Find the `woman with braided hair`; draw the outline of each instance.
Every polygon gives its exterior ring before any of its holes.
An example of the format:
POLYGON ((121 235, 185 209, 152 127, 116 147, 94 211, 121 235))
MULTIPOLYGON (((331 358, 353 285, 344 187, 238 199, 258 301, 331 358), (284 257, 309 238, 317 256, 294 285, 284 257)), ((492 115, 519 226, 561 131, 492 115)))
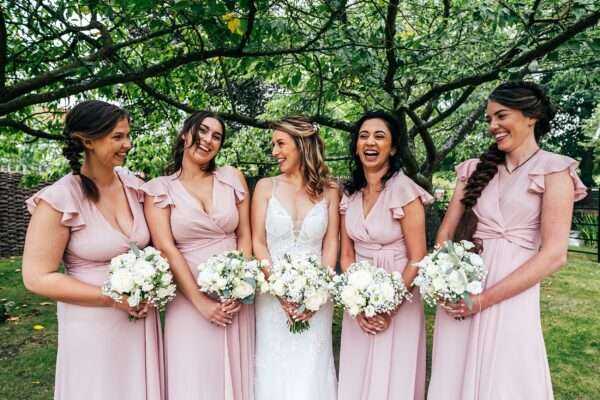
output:
POLYGON ((132 308, 125 302, 117 302, 102 293, 101 287, 108 278, 111 258, 128 251, 131 242, 143 249, 149 242, 150 236, 144 217, 142 202, 141 180, 126 172, 116 171, 115 167, 121 166, 131 146, 129 135, 129 117, 126 110, 102 101, 84 101, 71 109, 66 115, 64 131, 65 138, 64 155, 69 161, 72 172, 37 193, 26 201, 32 215, 25 243, 22 272, 25 285, 30 291, 57 301, 58 341, 54 400, 163 400, 162 349, 159 320, 155 310, 147 306, 132 308), (65 266, 65 274, 58 271, 61 258, 65 266), (130 322, 128 317, 144 318, 136 323, 130 322))
POLYGON ((498 86, 489 96, 486 113, 489 130, 496 142, 478 159, 467 160, 456 167, 458 181, 454 195, 437 235, 438 244, 450 239, 476 240, 488 272, 484 291, 473 299, 474 306, 470 309, 462 302, 455 305, 441 303, 436 317, 431 378, 428 394, 429 400, 476 400, 527 399, 546 400, 554 398, 541 326, 539 299, 541 281, 565 265, 573 204, 586 196, 586 189, 576 174, 577 162, 571 158, 541 150, 538 142, 550 129, 550 122, 556 111, 540 87, 533 83, 524 81, 509 81, 498 86))

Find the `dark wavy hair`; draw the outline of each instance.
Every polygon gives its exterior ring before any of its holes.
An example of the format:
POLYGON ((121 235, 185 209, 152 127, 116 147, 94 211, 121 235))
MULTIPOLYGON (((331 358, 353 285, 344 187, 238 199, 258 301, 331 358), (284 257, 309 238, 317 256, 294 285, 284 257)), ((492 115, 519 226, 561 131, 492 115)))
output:
MULTIPOLYGON (((216 113, 209 111, 199 111, 190 115, 184 122, 183 128, 179 131, 172 147, 172 153, 171 160, 165 170, 166 174, 169 175, 173 174, 181 170, 182 166, 183 157, 185 149, 185 136, 188 132, 192 137, 192 141, 188 147, 196 146, 200 140, 200 132, 203 131, 202 122, 207 118, 215 118, 221 125, 223 133, 219 149, 220 150, 224 144, 226 132, 226 127, 222 118, 216 113)), ((216 168, 216 163, 214 157, 204 169, 208 172, 213 172, 216 168)))
POLYGON ((382 178, 382 182, 383 186, 396 173, 402 169, 402 160, 400 154, 400 125, 398 120, 391 114, 383 111, 369 111, 364 114, 355 124, 352 130, 349 150, 352 157, 349 163, 350 177, 344 184, 344 190, 347 195, 351 195, 359 191, 367 185, 366 179, 360 159, 356 151, 360 130, 364 122, 371 119, 382 119, 391 133, 392 147, 396 149, 396 153, 390 156, 389 165, 389 169, 382 178))
MULTIPOLYGON (((488 101, 496 102, 511 109, 520 110, 526 117, 535 118, 534 135, 537 142, 551 129, 551 121, 556 114, 556 110, 542 88, 533 82, 518 80, 503 83, 496 87, 488 97, 488 101)), ((497 172, 499 165, 505 163, 505 153, 498 149, 497 145, 493 143, 488 150, 479 157, 480 161, 468 180, 464 190, 464 196, 460 201, 466 208, 454 234, 454 240, 472 240, 478 224, 478 220, 473 210, 482 192, 497 172)))
POLYGON ((95 202, 99 200, 100 194, 96 184, 88 177, 81 173, 81 159, 85 149, 83 141, 89 139, 93 140, 102 138, 109 134, 121 120, 125 119, 129 122, 129 115, 126 110, 117 106, 103 101, 95 100, 91 100, 81 102, 75 106, 66 114, 63 132, 64 139, 63 154, 68 161, 73 175, 79 175, 83 192, 85 196, 95 202))

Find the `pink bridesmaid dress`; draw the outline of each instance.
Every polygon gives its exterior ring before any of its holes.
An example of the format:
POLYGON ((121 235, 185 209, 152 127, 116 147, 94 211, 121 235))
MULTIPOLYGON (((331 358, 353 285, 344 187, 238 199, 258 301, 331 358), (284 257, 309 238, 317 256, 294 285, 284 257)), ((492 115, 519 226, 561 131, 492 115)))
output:
MULTIPOLYGON (((553 400, 553 392, 542 331, 540 315, 540 284, 536 285, 527 290, 462 321, 456 321, 439 308, 436 317, 432 362, 432 374, 428 394, 428 400, 553 400)), ((510 175, 503 166, 485 188, 474 209, 479 221, 475 237, 481 239, 483 244, 482 256, 488 273, 486 287, 495 285, 536 254, 540 245, 540 219, 545 175, 567 170, 572 177, 575 188, 575 201, 586 197, 586 189, 575 173, 577 162, 569 157, 541 151, 510 175)), ((465 182, 473 172, 479 160, 471 158, 456 167, 458 179, 465 182)))
MULTIPOLYGON (((340 357, 338 400, 411 400, 424 398, 425 384, 425 357, 426 349, 423 305, 417 293, 411 302, 404 303, 393 318, 389 327, 385 332, 372 336, 363 332, 356 321, 345 312, 343 321, 340 357)), ((353 241, 357 261, 368 260, 377 266, 389 271, 403 272, 407 262, 407 253, 404 241, 405 234, 399 221, 404 215, 403 207, 417 198, 424 204, 430 203, 434 200, 426 191, 416 184, 402 172, 398 172, 386 182, 385 186, 368 215, 364 217, 362 191, 357 192, 348 198, 345 194, 340 204, 340 211, 344 218, 347 234, 353 241)))
MULTIPOLYGON (((58 329, 58 348, 54 399, 59 400, 164 400, 162 339, 158 314, 152 309, 144 320, 131 322, 125 312, 111 307, 90 307, 58 302, 57 307, 58 329)), ((70 228, 70 237, 63 258, 66 274, 76 279, 98 287, 102 286, 108 278, 110 259, 128 251, 131 241, 143 249, 149 242, 149 233, 142 208, 143 192, 139 189, 143 182, 128 172, 118 172, 133 216, 133 227, 129 237, 112 226, 104 217, 92 201, 84 197, 78 176, 69 174, 50 186, 44 188, 27 200, 28 209, 32 213, 41 199, 62 214, 61 224, 70 228)))
MULTIPOLYGON (((254 306, 243 305, 239 314, 234 317, 232 324, 224 328, 212 324, 202 316, 182 294, 178 293, 174 301, 167 306, 165 321, 165 342, 167 393, 170 400, 252 400, 254 391, 253 383, 254 331, 254 306)), ((236 230, 239 222, 237 204, 247 196, 234 168, 223 167, 214 171, 213 208, 209 214, 202 210, 197 200, 188 192, 175 174, 154 179, 144 185, 142 189, 154 199, 154 205, 159 208, 170 207, 171 213, 170 221, 173 236, 177 247, 187 262, 193 275, 197 276, 197 266, 213 255, 237 248, 236 230)))

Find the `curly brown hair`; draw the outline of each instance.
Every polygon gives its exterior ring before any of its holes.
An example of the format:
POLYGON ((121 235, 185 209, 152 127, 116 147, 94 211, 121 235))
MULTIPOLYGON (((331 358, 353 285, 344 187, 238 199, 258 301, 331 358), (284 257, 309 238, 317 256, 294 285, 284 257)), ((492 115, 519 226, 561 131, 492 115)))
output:
MULTIPOLYGON (((525 116, 536 119, 534 130, 535 140, 539 141, 551 128, 551 122, 556 112, 555 108, 540 86, 532 82, 517 80, 503 83, 494 89, 488 97, 488 101, 493 101, 512 109, 520 110, 525 116)), ((482 192, 498 171, 498 166, 505 162, 505 153, 499 149, 494 143, 488 150, 479 157, 479 162, 468 180, 464 190, 464 195, 461 201, 465 208, 463 215, 455 231, 454 240, 472 240, 477 228, 478 219, 473 210, 482 192)), ((477 243, 480 250, 481 244, 477 243)))

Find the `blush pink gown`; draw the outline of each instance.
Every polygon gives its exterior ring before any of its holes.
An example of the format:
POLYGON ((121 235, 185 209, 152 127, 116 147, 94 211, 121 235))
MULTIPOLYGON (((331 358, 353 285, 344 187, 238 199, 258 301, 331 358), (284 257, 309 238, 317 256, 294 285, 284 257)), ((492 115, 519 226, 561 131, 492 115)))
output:
MULTIPOLYGON (((157 313, 151 310, 144 320, 131 322, 125 312, 109 307, 89 307, 57 302, 58 331, 58 348, 54 399, 59 400, 164 400, 162 337, 157 313)), ((139 189, 142 181, 126 171, 118 173, 123 185, 134 220, 129 238, 111 226, 91 200, 85 197, 80 186, 79 177, 68 174, 52 185, 44 188, 27 200, 28 209, 32 214, 41 199, 62 214, 61 224, 70 228, 70 237, 63 258, 66 274, 81 281, 100 287, 107 281, 111 258, 128 251, 130 242, 135 242, 141 249, 149 243, 149 233, 142 208, 143 194, 139 189)))
MULTIPOLYGON (((432 374, 428 394, 428 400, 553 400, 553 392, 542 331, 540 315, 540 285, 538 284, 521 293, 462 321, 456 321, 439 308, 436 317, 432 363, 432 374)), ((586 189, 577 176, 575 170, 578 164, 575 160, 557 154, 541 151, 510 175, 501 167, 482 193, 474 209, 479 221, 475 237, 481 239, 483 244, 483 257, 488 276, 485 284, 488 288, 500 281, 537 253, 540 245, 540 218, 545 175, 561 171, 569 171, 575 186, 575 200, 579 200, 586 196, 586 189)), ((464 182, 473 172, 479 160, 471 158, 456 167, 458 179, 464 182)))
MULTIPOLYGON (((224 328, 212 324, 201 315, 182 294, 178 293, 175 300, 167 306, 165 321, 165 343, 167 390, 169 400, 253 400, 253 386, 254 326, 254 306, 244 304, 232 324, 224 328)), ((202 210, 197 200, 188 192, 175 174, 154 179, 144 185, 143 190, 154 199, 154 205, 159 208, 170 207, 171 213, 170 219, 172 232, 177 247, 187 262, 194 276, 197 276, 197 266, 213 255, 237 248, 236 230, 239 222, 237 204, 247 195, 233 167, 221 167, 214 172, 213 196, 213 208, 209 214, 202 210)))
MULTIPOLYGON (((423 306, 417 292, 413 290, 414 294, 413 300, 402 305, 385 332, 372 336, 363 332, 356 321, 345 312, 342 328, 339 375, 338 400, 423 400, 425 390, 425 357, 426 349, 423 306)), ((368 260, 385 270, 402 272, 408 260, 404 239, 411 232, 403 232, 400 221, 404 216, 403 206, 417 199, 426 205, 434 200, 426 191, 401 172, 397 172, 386 184, 368 215, 364 217, 362 192, 358 192, 349 197, 344 195, 340 204, 340 211, 345 221, 347 234, 353 241, 357 261, 368 260)))

